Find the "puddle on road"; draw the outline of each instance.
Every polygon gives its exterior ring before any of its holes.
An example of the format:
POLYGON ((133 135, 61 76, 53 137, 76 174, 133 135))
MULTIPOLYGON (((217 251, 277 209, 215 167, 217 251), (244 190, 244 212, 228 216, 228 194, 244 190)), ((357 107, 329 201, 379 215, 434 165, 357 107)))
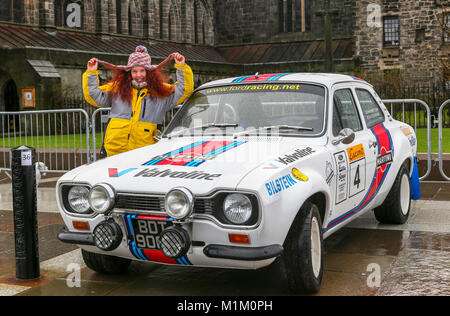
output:
POLYGON ((417 249, 405 249, 394 263, 390 273, 386 278, 377 294, 378 295, 390 295, 398 296, 402 295, 413 296, 421 296, 425 295, 430 296, 444 295, 446 296, 450 295, 450 252, 446 251, 427 250, 417 249))

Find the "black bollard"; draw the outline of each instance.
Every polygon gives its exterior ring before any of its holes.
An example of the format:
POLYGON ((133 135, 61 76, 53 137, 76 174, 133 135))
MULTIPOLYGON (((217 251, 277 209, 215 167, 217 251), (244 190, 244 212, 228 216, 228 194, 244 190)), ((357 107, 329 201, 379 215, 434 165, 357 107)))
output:
POLYGON ((40 277, 39 255, 38 242, 37 207, 36 178, 35 161, 35 149, 30 147, 22 146, 11 149, 12 180, 13 202, 14 224, 15 247, 16 269, 16 279, 28 280, 35 279, 40 277))

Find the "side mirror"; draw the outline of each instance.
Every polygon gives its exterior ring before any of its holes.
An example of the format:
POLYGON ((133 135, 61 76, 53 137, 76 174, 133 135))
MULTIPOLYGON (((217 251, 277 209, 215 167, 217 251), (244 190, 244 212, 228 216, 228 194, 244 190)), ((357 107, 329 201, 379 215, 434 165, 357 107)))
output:
POLYGON ((351 143, 353 142, 355 138, 355 134, 353 130, 349 128, 343 128, 339 133, 338 137, 332 141, 333 146, 334 145, 339 145, 337 144, 342 143, 346 145, 351 143))

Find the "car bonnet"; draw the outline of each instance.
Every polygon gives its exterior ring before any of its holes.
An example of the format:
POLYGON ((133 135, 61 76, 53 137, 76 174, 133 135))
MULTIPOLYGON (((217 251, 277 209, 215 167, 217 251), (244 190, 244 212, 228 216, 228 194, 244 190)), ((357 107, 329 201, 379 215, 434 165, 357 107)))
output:
POLYGON ((221 139, 198 139, 181 137, 173 140, 163 139, 159 143, 101 160, 84 168, 81 172, 74 173, 75 177, 71 180, 78 182, 84 182, 93 185, 97 183, 107 183, 113 186, 116 191, 121 192, 148 193, 164 193, 177 186, 186 187, 195 194, 206 194, 216 188, 235 188, 239 181, 254 169, 262 164, 280 156, 285 152, 291 150, 294 144, 300 142, 293 137, 288 140, 278 137, 252 137, 235 139, 231 138, 221 139))

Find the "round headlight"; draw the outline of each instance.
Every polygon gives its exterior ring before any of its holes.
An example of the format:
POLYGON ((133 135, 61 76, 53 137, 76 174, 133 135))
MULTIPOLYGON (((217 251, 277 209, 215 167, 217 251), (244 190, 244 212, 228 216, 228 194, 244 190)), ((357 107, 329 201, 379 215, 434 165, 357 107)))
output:
POLYGON ((93 232, 94 240, 95 245, 101 250, 110 251, 116 249, 120 244, 122 240, 123 235, 119 225, 113 221, 109 220, 108 221, 104 221, 98 224, 95 228, 93 232))
POLYGON ((184 188, 175 188, 168 193, 165 198, 165 209, 169 216, 173 217, 175 219, 182 219, 188 216, 192 213, 193 209, 193 204, 194 198, 191 192, 184 188))
POLYGON ((103 184, 98 184, 91 189, 89 193, 89 198, 88 196, 90 206, 92 210, 98 213, 105 213, 109 211, 113 208, 115 201, 115 195, 113 189, 109 185, 103 184))
POLYGON ((84 214, 88 213, 90 210, 90 208, 88 200, 89 189, 87 187, 81 186, 74 186, 69 189, 67 198, 69 204, 73 211, 77 213, 84 214))
POLYGON ((185 230, 180 227, 175 226, 171 226, 163 231, 160 235, 160 242, 161 248, 163 252, 167 257, 172 258, 179 258, 185 255, 189 249, 190 245, 190 241, 189 234, 185 230))
POLYGON ((246 196, 242 194, 229 194, 224 200, 223 205, 223 209, 225 217, 231 222, 235 224, 242 224, 248 221, 252 214, 252 205, 250 199, 246 196))

